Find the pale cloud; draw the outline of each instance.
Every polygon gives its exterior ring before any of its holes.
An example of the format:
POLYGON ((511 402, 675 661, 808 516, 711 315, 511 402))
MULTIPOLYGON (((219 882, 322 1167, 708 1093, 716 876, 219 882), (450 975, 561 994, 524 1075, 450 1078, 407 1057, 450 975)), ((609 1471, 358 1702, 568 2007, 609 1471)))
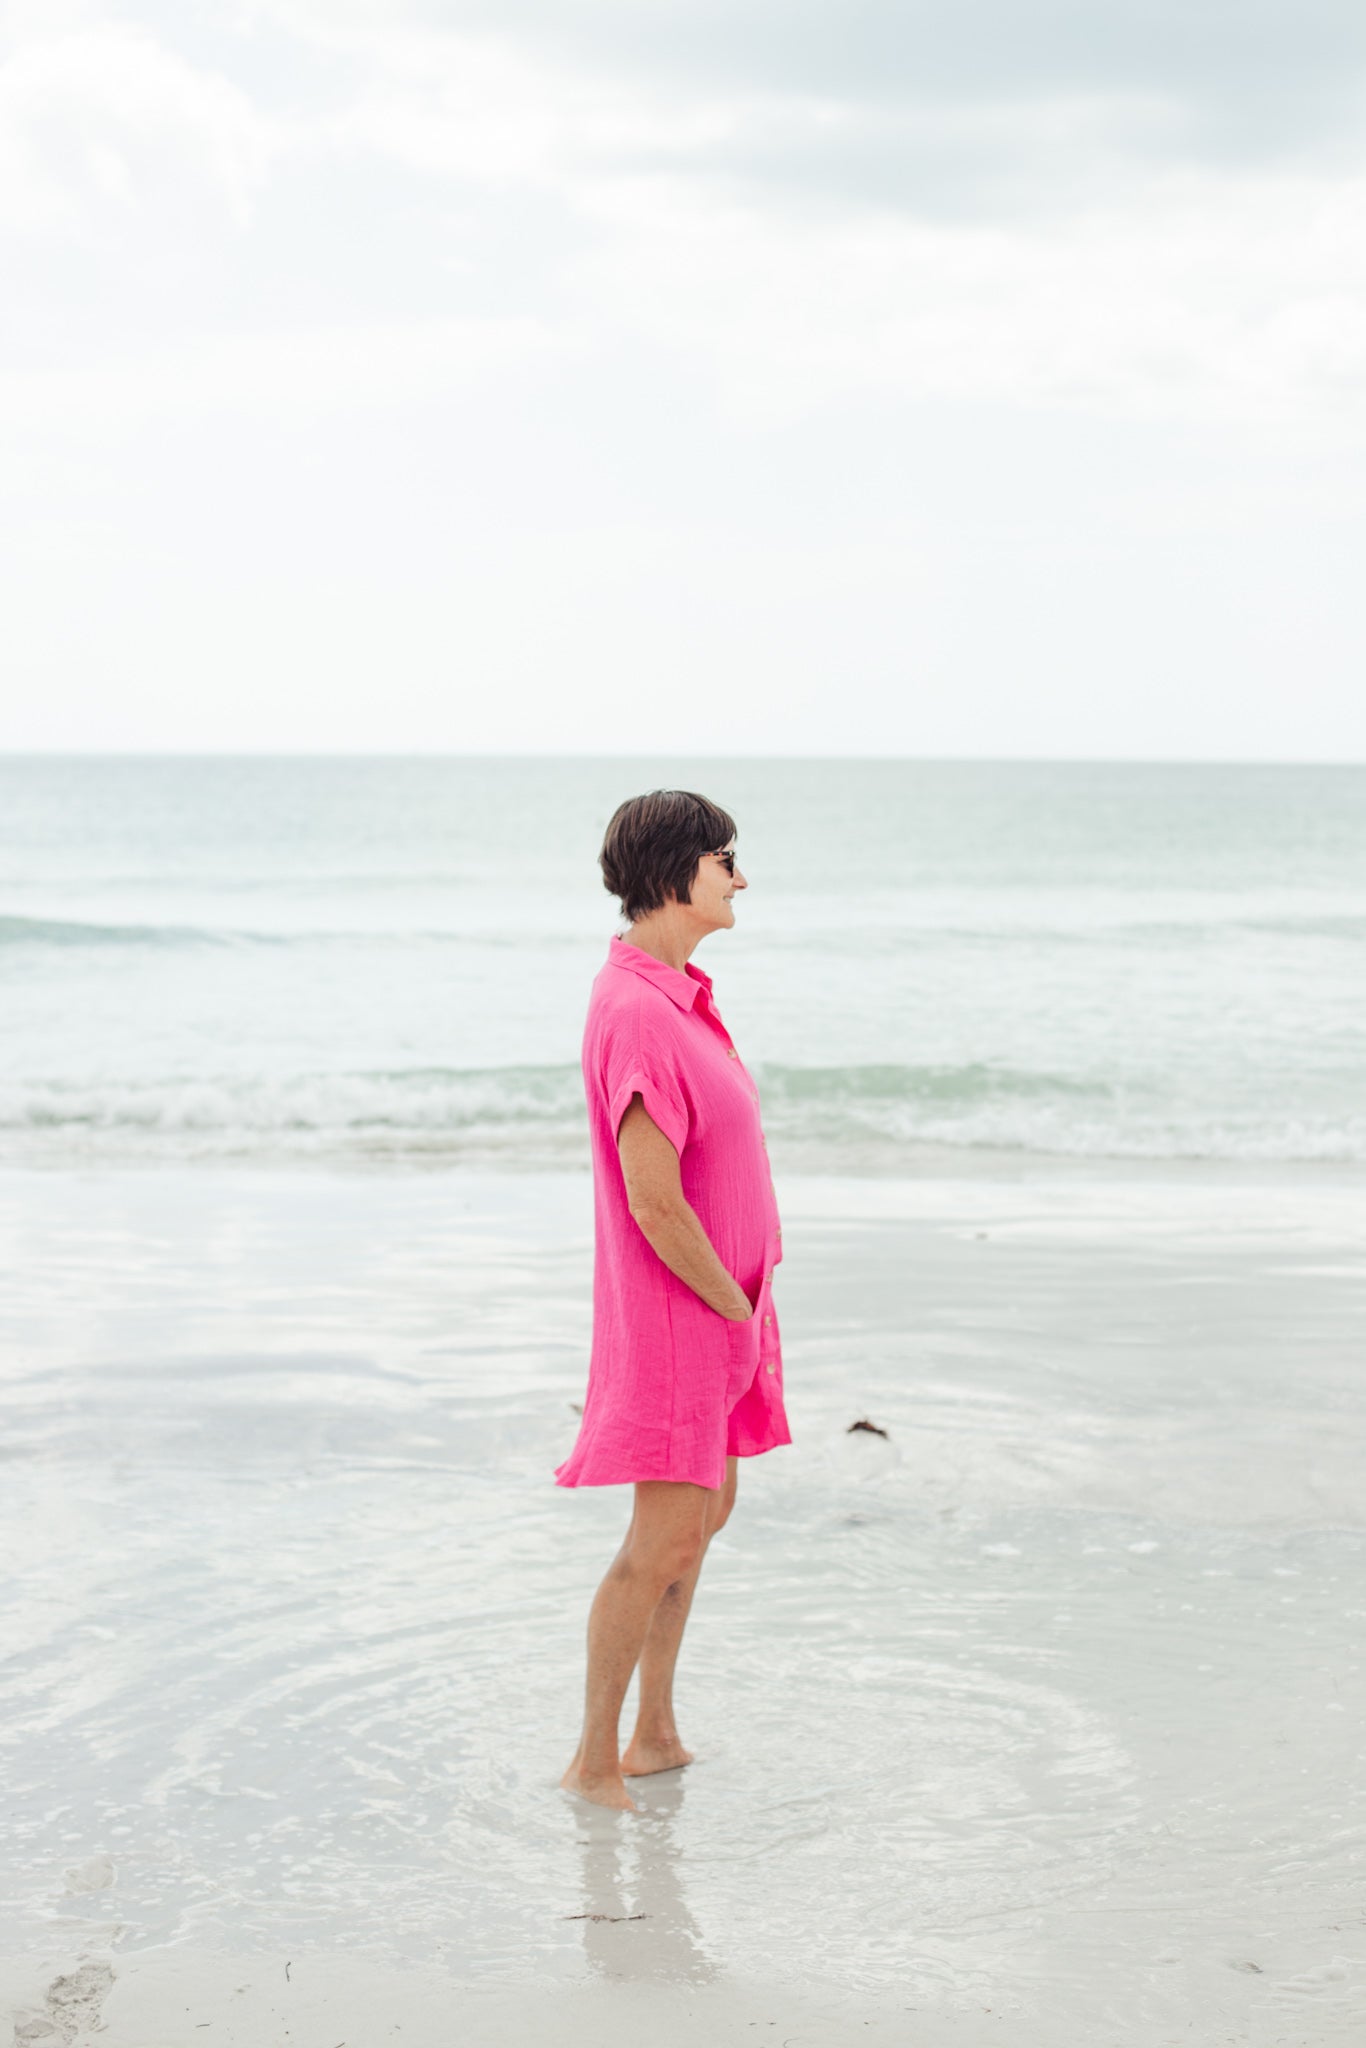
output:
POLYGON ((781 138, 806 115, 763 93, 718 98, 586 71, 553 55, 528 51, 491 32, 442 31, 356 10, 330 11, 283 0, 269 9, 312 49, 348 66, 352 89, 327 119, 308 129, 306 146, 367 150, 438 179, 476 184, 487 197, 516 186, 562 195, 580 178, 654 166, 664 172, 682 163, 705 174, 711 160, 739 149, 750 136, 781 138))
POLYGON ((1233 179, 1187 174, 1152 184, 1135 204, 1097 208, 1061 223, 967 228, 881 216, 855 223, 777 215, 653 182, 599 187, 591 200, 609 226, 580 278, 584 302, 610 306, 635 329, 710 369, 734 410, 784 418, 848 398, 977 401, 1079 409, 1139 418, 1184 417, 1360 430, 1366 419, 1366 176, 1329 185, 1303 177, 1233 179))
POLYGON ((272 146, 270 127, 241 88, 184 60, 144 26, 118 21, 78 23, 46 37, 30 26, 0 67, 0 225, 12 231, 44 235, 119 230, 142 214, 185 218, 208 202, 241 227, 268 175, 272 146))
POLYGON ((960 0, 952 9, 935 0, 766 0, 596 0, 247 0, 244 19, 277 22, 295 35, 333 43, 408 39, 433 49, 480 37, 495 38, 545 69, 611 83, 626 97, 678 97, 719 105, 768 101, 842 109, 867 130, 887 119, 889 148, 871 151, 860 134, 843 169, 835 151, 823 157, 832 183, 858 182, 857 159, 881 171, 868 196, 886 195, 898 130, 914 142, 922 120, 930 130, 982 113, 995 122, 1012 110, 1104 104, 1109 113, 1105 155, 1266 162, 1359 138, 1366 76, 1366 14, 1351 0, 1257 0, 1046 0, 960 0))
MULTIPOLYGON (((428 391, 451 335, 450 377, 476 356, 517 372, 530 341, 583 362, 630 336, 710 379, 726 410, 774 422, 840 403, 959 401, 1076 408, 1135 418, 1212 416, 1278 428, 1362 425, 1366 178, 1357 167, 1154 164, 1139 178, 1106 125, 1115 106, 1153 150, 1171 141, 1172 103, 1133 92, 889 110, 868 82, 869 103, 754 87, 740 63, 730 75, 576 65, 550 31, 527 41, 364 5, 259 0, 218 53, 224 64, 267 23, 327 65, 326 91, 266 110, 224 72, 178 54, 144 25, 99 20, 23 44, 0 74, 8 204, 20 227, 141 235, 149 251, 191 219, 208 233, 243 235, 299 175, 363 174, 408 224, 414 277, 443 267, 481 302, 452 314, 399 304, 358 317, 352 338, 317 316, 220 345, 194 333, 177 365, 164 337, 151 340, 144 366, 120 373, 129 404, 215 404, 308 382, 308 403, 353 404, 372 363, 377 391, 428 391), (978 199, 1004 163, 1024 166, 1010 203, 987 213, 915 206, 895 179, 856 205, 838 174, 833 204, 818 166, 896 147, 944 170, 955 158, 976 163, 978 199), (397 348, 416 369, 397 380, 383 369, 397 348), (1092 175, 1069 184, 1062 167, 1085 160, 1092 175)), ((589 43, 603 23, 592 8, 580 11, 589 43)))
POLYGON ((151 421, 209 415, 249 415, 260 422, 288 422, 291 427, 332 414, 358 415, 393 410, 413 411, 443 398, 469 402, 481 385, 523 377, 550 354, 563 361, 565 343, 534 321, 484 318, 376 326, 319 327, 282 333, 221 336, 148 351, 128 360, 0 373, 0 428, 31 449, 42 435, 82 436, 95 446, 133 439, 151 421))

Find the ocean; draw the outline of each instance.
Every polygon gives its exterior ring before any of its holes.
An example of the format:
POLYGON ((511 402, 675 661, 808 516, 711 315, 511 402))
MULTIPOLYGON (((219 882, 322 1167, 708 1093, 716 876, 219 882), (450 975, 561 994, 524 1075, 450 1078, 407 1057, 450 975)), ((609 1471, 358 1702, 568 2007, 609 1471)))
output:
POLYGON ((1354 1163, 1366 1155, 1366 768, 755 760, 10 757, 0 762, 0 1161, 22 1165, 230 1162, 538 1169, 587 1164, 577 1045, 588 991, 616 921, 595 864, 604 822, 623 796, 664 783, 700 788, 733 811, 748 887, 735 929, 698 953, 761 1088, 774 1155, 801 1172, 879 1174, 1053 1159, 1354 1163))

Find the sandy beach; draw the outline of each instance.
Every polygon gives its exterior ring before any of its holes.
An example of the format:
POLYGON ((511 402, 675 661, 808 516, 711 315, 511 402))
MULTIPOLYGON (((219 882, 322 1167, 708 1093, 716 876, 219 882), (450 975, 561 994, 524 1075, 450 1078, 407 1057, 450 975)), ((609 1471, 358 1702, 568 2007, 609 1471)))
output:
POLYGON ((9 1822, 1 2009, 22 2041, 158 2048, 196 2036, 246 2044, 665 2040, 968 2043, 1356 2043, 1366 2002, 1361 1750, 1363 1577, 1360 1193, 1342 1176, 1162 1168, 892 1180, 788 1179, 781 1295, 796 1447, 745 1468, 739 1512, 714 1551, 690 1638, 681 1712, 698 1764, 643 1786, 638 1818, 592 1813, 553 1789, 575 1725, 583 1611, 626 1512, 616 1490, 565 1497, 549 1479, 572 1434, 589 1329, 589 1185, 580 1175, 75 1172, 0 1177, 8 1427, 5 1545, 18 1562, 5 1712, 9 1822))

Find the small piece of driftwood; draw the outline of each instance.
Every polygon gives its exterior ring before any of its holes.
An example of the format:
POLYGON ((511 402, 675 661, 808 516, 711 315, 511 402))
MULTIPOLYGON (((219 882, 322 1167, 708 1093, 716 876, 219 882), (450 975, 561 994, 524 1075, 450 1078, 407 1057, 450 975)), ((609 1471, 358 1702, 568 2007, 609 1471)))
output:
POLYGON ((865 1432, 874 1434, 884 1439, 889 1439, 889 1432, 866 1418, 857 1420, 850 1425, 846 1433, 865 1432))

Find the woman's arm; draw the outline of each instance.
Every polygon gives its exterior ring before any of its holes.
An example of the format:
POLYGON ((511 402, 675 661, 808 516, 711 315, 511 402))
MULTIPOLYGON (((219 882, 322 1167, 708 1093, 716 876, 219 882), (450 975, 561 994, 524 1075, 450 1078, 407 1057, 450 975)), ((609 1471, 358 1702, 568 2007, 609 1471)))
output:
POLYGON ((747 1321, 754 1310, 742 1288, 721 1262, 700 1221, 682 1192, 678 1153, 647 1112, 640 1094, 634 1094, 616 1134, 631 1215, 662 1262, 718 1314, 731 1321, 747 1321))

